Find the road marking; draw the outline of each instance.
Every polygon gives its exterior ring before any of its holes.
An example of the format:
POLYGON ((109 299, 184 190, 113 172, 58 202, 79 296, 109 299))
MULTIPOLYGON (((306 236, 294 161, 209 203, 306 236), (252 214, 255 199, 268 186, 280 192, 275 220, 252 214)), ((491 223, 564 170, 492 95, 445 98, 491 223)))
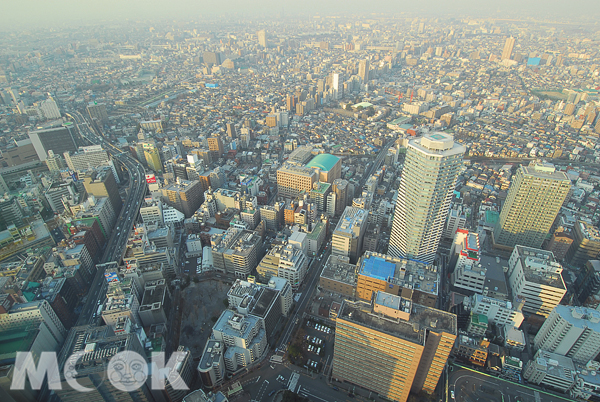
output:
POLYGON ((298 381, 300 376, 298 373, 294 372, 291 377, 289 382, 288 389, 293 392, 295 392, 295 389, 298 384, 298 381))
POLYGON ((307 391, 305 387, 305 389, 301 389, 302 387, 300 386, 298 393, 299 394, 305 394, 301 396, 309 396, 312 398, 320 400, 325 402, 329 402, 329 401, 313 394, 307 391))

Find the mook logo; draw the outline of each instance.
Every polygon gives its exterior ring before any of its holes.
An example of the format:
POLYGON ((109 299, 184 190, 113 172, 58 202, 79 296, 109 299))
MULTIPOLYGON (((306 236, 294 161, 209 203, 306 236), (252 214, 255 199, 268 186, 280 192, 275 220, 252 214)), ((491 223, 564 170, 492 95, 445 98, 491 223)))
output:
MULTIPOLYGON (((166 364, 164 362, 165 357, 164 352, 154 354, 150 364, 139 354, 133 351, 124 351, 116 354, 111 358, 106 367, 106 378, 115 388, 124 392, 132 392, 143 386, 150 379, 150 385, 153 390, 163 390, 165 386, 165 379, 168 379, 172 388, 178 390, 190 390, 187 386, 175 368, 177 363, 184 360, 186 352, 174 352, 166 364)), ((32 352, 17 352, 13 375, 10 390, 25 390, 27 377, 32 389, 37 390, 41 389, 45 377, 48 382, 48 388, 52 390, 62 390, 62 385, 56 352, 42 352, 36 366, 32 352)), ((64 379, 71 388, 80 392, 89 392, 96 389, 82 386, 77 380, 78 376, 77 367, 78 361, 88 353, 81 351, 73 354, 66 360, 63 370, 64 379)))

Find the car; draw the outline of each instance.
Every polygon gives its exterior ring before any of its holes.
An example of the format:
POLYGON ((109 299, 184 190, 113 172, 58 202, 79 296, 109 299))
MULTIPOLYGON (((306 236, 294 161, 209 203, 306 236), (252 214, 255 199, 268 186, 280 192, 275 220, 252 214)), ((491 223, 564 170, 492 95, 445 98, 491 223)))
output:
POLYGON ((455 394, 453 390, 451 390, 450 393, 451 399, 455 399, 455 394))
POLYGON ((335 386, 334 385, 333 390, 338 391, 339 391, 339 388, 335 386))

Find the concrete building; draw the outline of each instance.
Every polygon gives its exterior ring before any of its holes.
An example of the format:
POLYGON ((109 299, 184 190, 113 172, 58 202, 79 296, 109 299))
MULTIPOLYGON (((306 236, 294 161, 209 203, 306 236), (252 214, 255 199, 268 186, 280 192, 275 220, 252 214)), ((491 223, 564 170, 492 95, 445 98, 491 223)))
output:
POLYGON ((91 119, 96 119, 101 126, 109 122, 106 104, 102 103, 98 104, 97 102, 93 102, 88 104, 87 109, 89 115, 91 119))
POLYGON ((465 229, 458 229, 456 233, 453 250, 456 255, 456 263, 451 278, 452 285, 456 288, 479 294, 483 294, 487 269, 481 265, 479 256, 480 252, 479 241, 479 237, 477 233, 472 233, 465 229))
POLYGON ((280 255, 277 273, 277 277, 286 279, 291 285, 294 290, 298 289, 302 283, 306 274, 309 261, 304 252, 296 248, 292 244, 288 244, 282 248, 280 255))
POLYGON ((322 271, 319 282, 319 286, 325 291, 334 293, 354 299, 357 285, 356 264, 349 264, 349 258, 333 254, 331 254, 328 259, 322 271))
POLYGON ((433 262, 443 230, 458 172, 462 164, 462 158, 465 151, 465 147, 454 142, 453 136, 442 133, 432 133, 408 142, 406 158, 397 198, 391 236, 388 251, 389 255, 420 260, 428 263, 433 262))
POLYGON ((565 257, 569 264, 576 267, 583 267, 587 261, 597 259, 600 254, 600 232, 598 228, 586 222, 578 221, 573 230, 573 243, 570 248, 565 257))
POLYGON ((224 273, 235 275, 238 278, 246 279, 256 267, 258 263, 258 251, 262 241, 260 236, 256 232, 247 230, 242 230, 230 227, 224 234, 216 234, 211 237, 213 263, 215 269, 224 273))
POLYGON ((160 173, 164 170, 161 162, 159 150, 154 141, 146 141, 141 143, 142 148, 145 160, 148 167, 155 172, 160 173))
POLYGON ((114 213, 118 216, 121 210, 123 204, 112 168, 104 166, 106 167, 100 167, 88 172, 83 179, 84 186, 88 195, 93 195, 96 197, 108 197, 113 209, 114 213))
POLYGON ((171 298, 170 293, 164 279, 146 282, 143 295, 142 301, 139 308, 139 316, 143 326, 146 327, 156 324, 163 324, 167 323, 167 316, 170 312, 171 306, 171 298))
POLYGON ((177 183, 173 183, 160 189, 162 196, 162 200, 169 205, 175 208, 184 214, 186 218, 190 218, 200 206, 202 204, 203 198, 201 186, 199 181, 178 180, 177 183))
POLYGON ((487 316, 482 314, 478 314, 471 312, 467 328, 467 332, 472 335, 479 338, 484 337, 487 331, 488 327, 488 321, 487 316))
POLYGON ((329 214, 332 216, 339 216, 343 213, 345 209, 348 204, 348 199, 354 198, 352 193, 350 196, 349 187, 349 181, 342 179, 334 180, 332 187, 332 193, 335 197, 334 202, 334 215, 329 214))
POLYGON ((332 366, 332 378, 365 388, 391 400, 405 402, 411 391, 415 393, 423 392, 431 394, 435 389, 457 335, 456 316, 436 309, 423 307, 399 296, 378 292, 370 303, 345 300, 342 304, 337 318, 332 366))
POLYGON ((524 317, 519 304, 518 309, 513 307, 513 304, 509 301, 500 300, 476 294, 472 298, 470 306, 471 310, 475 313, 487 316, 489 323, 494 324, 499 326, 510 325, 519 329, 523 321, 524 317))
POLYGON ((489 341, 483 340, 477 340, 464 335, 458 335, 453 348, 453 355, 459 359, 470 363, 477 366, 484 367, 488 356, 489 341))
POLYGON ((212 335, 214 339, 225 344, 226 348, 223 358, 227 371, 233 373, 257 360, 263 354, 267 347, 267 338, 266 333, 261 324, 261 320, 254 316, 246 316, 236 313, 231 310, 225 310, 221 315, 213 327, 212 335))
POLYGON ((579 274, 574 288, 575 290, 575 296, 579 303, 583 305, 590 305, 590 307, 595 307, 598 305, 598 301, 600 294, 600 260, 591 260, 586 262, 579 274))
POLYGON ((440 277, 435 267, 421 262, 404 259, 368 251, 364 254, 356 265, 356 297, 363 300, 370 301, 373 294, 379 291, 401 296, 415 303, 429 307, 435 307, 440 286, 440 277))
MULTIPOLYGON (((74 153, 68 151, 63 154, 66 163, 69 168, 74 171, 84 171, 89 169, 93 169, 100 166, 109 164, 110 158, 107 151, 103 150, 101 145, 94 145, 92 146, 81 147, 74 153)), ((115 178, 118 178, 116 171, 113 171, 115 178)))
POLYGON ((7 312, 3 307, 3 311, 0 315, 0 332, 5 333, 22 327, 25 325, 32 328, 44 327, 57 345, 61 345, 67 334, 65 327, 56 313, 53 309, 48 301, 44 300, 39 300, 26 303, 14 304, 7 312))
POLYGON ((512 248, 518 245, 535 248, 541 248, 543 242, 550 231, 551 227, 571 188, 571 182, 564 172, 556 171, 554 165, 547 163, 537 163, 533 162, 528 166, 522 166, 518 169, 509 189, 507 197, 501 211, 498 223, 493 233, 494 242, 501 247, 512 248))
POLYGON ((514 249, 509 260, 509 265, 507 274, 509 286, 513 296, 513 302, 517 305, 524 299, 523 313, 536 314, 547 317, 554 308, 559 304, 566 292, 566 286, 562 277, 562 266, 554 258, 551 252, 517 245, 514 249))
POLYGON ((538 350, 533 359, 526 363, 523 373, 523 378, 533 384, 540 385, 554 389, 564 393, 568 392, 574 385, 576 370, 572 360, 562 355, 542 350, 538 350))
POLYGON ((45 161, 48 155, 48 151, 52 150, 55 155, 61 155, 67 151, 74 152, 77 150, 77 146, 75 130, 75 126, 71 123, 52 128, 35 130, 29 132, 29 137, 40 161, 45 161))
POLYGON ((331 250, 332 254, 340 255, 349 257, 352 263, 357 262, 362 250, 362 243, 367 225, 368 212, 366 210, 347 206, 333 233, 331 243, 331 250))
POLYGON ((584 364, 591 360, 595 360, 600 353, 600 313, 596 310, 583 307, 578 307, 558 305, 550 314, 538 332, 533 343, 535 348, 563 355, 573 359, 577 363, 584 364))
POLYGON ((513 50, 515 43, 515 38, 511 36, 511 37, 507 38, 505 42, 505 43, 501 57, 501 60, 510 60, 513 50))
POLYGON ((285 198, 295 198, 305 193, 308 194, 313 188, 314 183, 318 181, 319 175, 313 168, 299 166, 289 162, 285 162, 277 171, 277 183, 278 195, 285 198))
POLYGON ((206 344, 197 368, 201 379, 204 386, 208 388, 213 388, 222 385, 225 378, 226 371, 224 359, 224 342, 214 339, 209 339, 206 344))

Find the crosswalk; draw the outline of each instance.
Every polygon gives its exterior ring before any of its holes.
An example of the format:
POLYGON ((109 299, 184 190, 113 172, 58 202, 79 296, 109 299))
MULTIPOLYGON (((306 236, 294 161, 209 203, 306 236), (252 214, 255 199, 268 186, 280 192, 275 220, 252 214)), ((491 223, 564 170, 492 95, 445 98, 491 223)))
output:
POLYGON ((300 377, 300 376, 298 373, 294 372, 291 376, 288 385, 288 390, 295 392, 296 386, 298 385, 298 381, 300 377))

